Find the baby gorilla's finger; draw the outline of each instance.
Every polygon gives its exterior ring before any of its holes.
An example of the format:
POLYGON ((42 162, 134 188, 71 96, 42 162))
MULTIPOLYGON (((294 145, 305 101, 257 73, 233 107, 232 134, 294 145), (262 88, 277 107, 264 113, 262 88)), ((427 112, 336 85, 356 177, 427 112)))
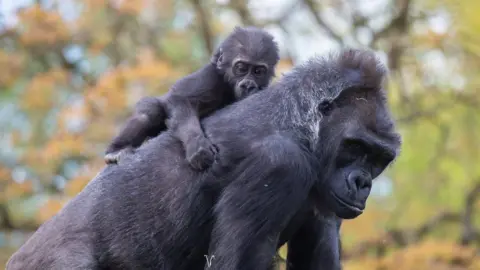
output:
POLYGON ((106 164, 116 164, 118 162, 121 151, 117 151, 119 152, 115 152, 107 154, 104 156, 104 160, 106 164))
POLYGON ((126 156, 124 155, 133 154, 135 151, 135 149, 131 147, 126 147, 128 148, 121 149, 115 152, 113 152, 109 153, 104 156, 104 161, 105 159, 106 164, 117 164, 126 156))

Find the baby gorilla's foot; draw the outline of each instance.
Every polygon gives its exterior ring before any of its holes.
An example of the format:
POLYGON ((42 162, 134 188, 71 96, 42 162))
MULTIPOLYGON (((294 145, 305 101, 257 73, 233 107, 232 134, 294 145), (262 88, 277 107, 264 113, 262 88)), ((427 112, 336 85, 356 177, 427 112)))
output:
POLYGON ((105 163, 108 164, 117 164, 125 155, 133 153, 133 149, 129 147, 126 148, 117 150, 117 151, 107 153, 104 157, 105 163))
POLYGON ((214 145, 205 137, 201 136, 194 139, 186 145, 186 157, 191 167, 197 170, 203 170, 210 166, 214 162, 215 156, 218 151, 215 145, 214 145))

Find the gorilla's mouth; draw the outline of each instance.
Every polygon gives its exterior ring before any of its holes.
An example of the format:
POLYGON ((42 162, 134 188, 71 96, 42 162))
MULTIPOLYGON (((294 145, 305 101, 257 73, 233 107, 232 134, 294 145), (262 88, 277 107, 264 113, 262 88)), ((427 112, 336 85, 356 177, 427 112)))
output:
POLYGON ((343 199, 334 192, 330 192, 331 196, 341 205, 345 207, 349 210, 353 212, 358 216, 358 215, 362 214, 365 207, 363 206, 357 206, 352 203, 348 202, 347 201, 343 199))
POLYGON ((257 87, 249 90, 243 89, 237 84, 235 86, 235 94, 237 101, 242 100, 249 96, 257 93, 264 89, 266 87, 257 87))

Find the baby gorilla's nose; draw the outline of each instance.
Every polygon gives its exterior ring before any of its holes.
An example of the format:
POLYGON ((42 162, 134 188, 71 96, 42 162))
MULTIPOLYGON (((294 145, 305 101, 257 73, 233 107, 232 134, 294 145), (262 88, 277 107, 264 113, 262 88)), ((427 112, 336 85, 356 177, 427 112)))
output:
POLYGON ((257 89, 258 87, 256 83, 254 81, 250 80, 245 80, 241 82, 240 85, 239 85, 242 90, 247 92, 248 93, 249 93, 257 89))

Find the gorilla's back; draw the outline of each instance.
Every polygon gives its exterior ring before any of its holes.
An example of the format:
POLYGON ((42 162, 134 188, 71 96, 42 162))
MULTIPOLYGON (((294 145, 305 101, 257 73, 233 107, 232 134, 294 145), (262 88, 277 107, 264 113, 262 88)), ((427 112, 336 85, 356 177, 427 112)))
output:
POLYGON ((212 196, 200 190, 205 188, 201 181, 203 176, 193 178, 195 174, 184 159, 182 147, 178 141, 167 132, 147 142, 132 155, 124 158, 120 164, 107 166, 74 198, 56 215, 41 226, 32 236, 12 257, 7 265, 9 270, 58 269, 74 269, 62 267, 60 255, 67 259, 71 268, 72 256, 79 257, 78 269, 171 269, 163 258, 168 258, 168 263, 182 269, 195 269, 194 264, 202 270, 204 262, 203 253, 208 247, 208 235, 186 233, 186 228, 210 226, 210 213, 202 210, 201 205, 209 204, 213 205, 212 196), (184 216, 178 214, 191 213, 191 218, 186 224, 184 216), (196 194, 197 198, 191 199, 192 194, 196 194))
MULTIPOLYGON (((183 145, 167 131, 148 141, 138 148, 134 154, 123 157, 119 164, 107 166, 74 198, 55 216, 40 227, 37 231, 12 257, 7 270, 54 269, 72 269, 72 261, 78 260, 75 269, 161 269, 189 270, 203 269, 205 261, 204 256, 208 251, 212 219, 211 210, 222 187, 229 182, 223 164, 231 164, 230 157, 246 155, 248 149, 247 145, 251 139, 248 125, 249 117, 260 118, 254 109, 259 99, 249 99, 244 101, 245 107, 232 106, 216 113, 203 123, 212 142, 220 146, 220 162, 213 165, 212 169, 202 172, 194 171, 186 161, 183 145), (229 124, 229 128, 222 126, 229 124)), ((268 131, 266 120, 263 129, 268 131)))
POLYGON ((189 233, 193 227, 210 231, 211 214, 209 210, 213 205, 213 195, 208 192, 209 188, 205 185, 206 173, 199 174, 191 169, 184 156, 183 148, 179 141, 171 136, 168 131, 145 143, 132 155, 124 159, 119 165, 109 166, 102 171, 101 175, 93 180, 92 187, 96 185, 101 186, 102 191, 95 208, 102 214, 96 213, 91 225, 97 233, 97 251, 105 251, 99 259, 100 265, 123 269, 195 269, 203 269, 204 255, 208 249, 208 235, 189 233), (184 217, 187 212, 188 218, 184 217))

